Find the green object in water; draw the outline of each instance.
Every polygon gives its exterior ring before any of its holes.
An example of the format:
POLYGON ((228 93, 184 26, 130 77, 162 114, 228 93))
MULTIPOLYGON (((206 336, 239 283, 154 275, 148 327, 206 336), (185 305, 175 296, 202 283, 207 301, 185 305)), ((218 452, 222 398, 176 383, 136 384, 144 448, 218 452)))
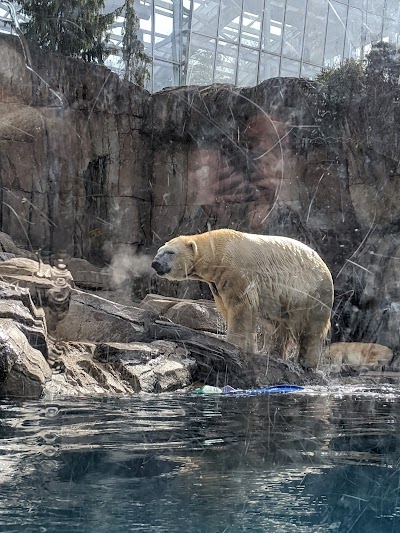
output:
POLYGON ((218 387, 206 385, 202 387, 194 390, 193 392, 199 394, 220 394, 222 393, 222 389, 218 387))

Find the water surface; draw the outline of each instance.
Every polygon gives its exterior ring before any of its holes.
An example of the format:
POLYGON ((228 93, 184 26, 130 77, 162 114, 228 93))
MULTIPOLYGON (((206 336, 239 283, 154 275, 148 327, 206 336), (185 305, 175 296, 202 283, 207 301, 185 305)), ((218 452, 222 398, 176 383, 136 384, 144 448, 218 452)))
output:
POLYGON ((157 532, 312 532, 326 531, 355 532, 395 532, 400 530, 400 445, 399 441, 400 389, 389 385, 370 388, 349 387, 310 390, 304 392, 247 397, 195 396, 181 394, 114 399, 67 400, 52 402, 0 403, 0 532, 157 532))

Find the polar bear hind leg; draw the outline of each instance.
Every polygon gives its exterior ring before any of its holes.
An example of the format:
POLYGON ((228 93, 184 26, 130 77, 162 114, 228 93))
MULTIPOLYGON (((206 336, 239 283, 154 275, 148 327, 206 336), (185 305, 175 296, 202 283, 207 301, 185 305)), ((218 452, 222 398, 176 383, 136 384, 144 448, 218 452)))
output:
POLYGON ((330 328, 330 309, 316 309, 309 313, 308 322, 303 329, 301 335, 300 333, 299 360, 300 364, 305 368, 313 369, 317 368, 319 360, 322 354, 325 340, 330 328))

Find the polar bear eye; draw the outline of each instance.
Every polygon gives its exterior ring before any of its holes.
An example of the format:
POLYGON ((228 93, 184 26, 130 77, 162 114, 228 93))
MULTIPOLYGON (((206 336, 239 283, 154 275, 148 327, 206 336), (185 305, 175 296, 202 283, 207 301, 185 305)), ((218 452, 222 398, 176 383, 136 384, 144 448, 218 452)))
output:
POLYGON ((172 250, 169 250, 165 251, 165 254, 170 255, 174 255, 175 253, 176 252, 172 250))

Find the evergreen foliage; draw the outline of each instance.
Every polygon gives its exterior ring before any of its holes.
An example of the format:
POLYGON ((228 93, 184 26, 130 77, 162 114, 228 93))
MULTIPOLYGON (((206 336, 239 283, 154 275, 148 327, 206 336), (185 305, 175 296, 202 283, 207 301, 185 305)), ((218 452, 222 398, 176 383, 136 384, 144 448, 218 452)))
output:
POLYGON ((26 38, 38 44, 40 48, 72 57, 82 57, 85 61, 103 63, 109 52, 107 45, 109 38, 109 30, 111 25, 120 12, 122 8, 108 14, 100 13, 104 7, 104 0, 19 0, 18 3, 21 8, 20 12, 28 16, 28 22, 21 24, 21 28, 26 38))
POLYGON ((150 78, 148 67, 151 62, 150 58, 144 51, 144 44, 138 39, 137 35, 139 27, 139 21, 134 9, 134 0, 126 0, 125 5, 125 23, 123 29, 122 52, 122 56, 124 67, 124 79, 128 81, 133 82, 142 87, 144 86, 146 80, 150 78))
MULTIPOLYGON (((318 121, 320 132, 326 140, 336 142, 338 138, 342 136, 344 131, 351 131, 353 140, 357 138, 369 142, 372 134, 376 135, 376 131, 388 132, 394 124, 398 124, 400 107, 400 51, 393 45, 385 42, 381 42, 374 45, 365 60, 359 60, 349 59, 339 66, 322 70, 315 80, 317 92, 319 99, 318 107, 320 111, 318 121)), ((343 138, 346 142, 347 135, 343 138)))
POLYGON ((71 57, 81 58, 88 62, 102 63, 112 51, 109 41, 112 24, 125 8, 125 22, 123 28, 122 52, 123 74, 124 79, 135 83, 143 87, 146 80, 150 78, 148 66, 152 61, 144 51, 144 46, 138 38, 139 21, 134 10, 134 0, 126 0, 125 3, 111 13, 103 14, 104 0, 18 0, 20 14, 26 15, 27 22, 21 24, 21 29, 26 39, 36 43, 40 48, 71 57))

